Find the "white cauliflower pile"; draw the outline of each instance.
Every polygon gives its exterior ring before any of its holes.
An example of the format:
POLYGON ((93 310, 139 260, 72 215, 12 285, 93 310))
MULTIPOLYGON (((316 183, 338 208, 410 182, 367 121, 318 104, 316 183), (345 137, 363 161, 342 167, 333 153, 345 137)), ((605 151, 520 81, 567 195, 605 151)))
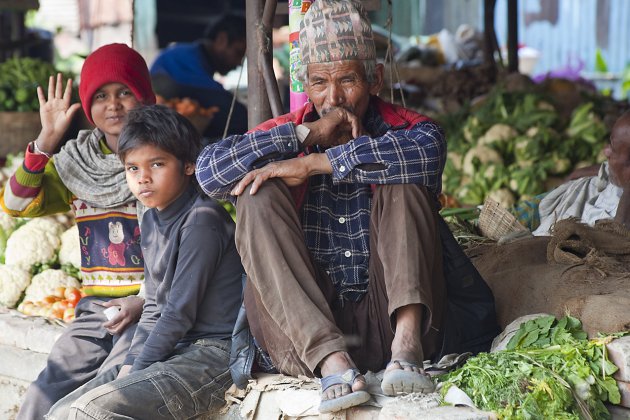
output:
POLYGON ((17 223, 16 219, 3 212, 0 212, 0 263, 4 264, 5 260, 4 259, 7 240, 14 230, 17 223))
POLYGON ((63 225, 54 219, 49 217, 42 217, 33 219, 17 229, 8 239, 5 254, 5 261, 7 265, 13 265, 28 271, 36 264, 45 264, 55 260, 61 241, 60 236, 63 231, 63 225))
POLYGON ((53 295, 57 287, 74 287, 78 289, 81 287, 80 282, 75 278, 58 269, 48 269, 32 277, 31 284, 26 289, 24 301, 29 301, 36 302, 41 300, 50 295, 53 295))
POLYGON ((81 266, 81 256, 79 236, 78 226, 74 225, 65 231, 61 236, 61 245, 59 251, 59 263, 62 265, 70 264, 79 269, 81 266))
POLYGON ((0 212, 0 228, 6 233, 7 237, 11 234, 15 227, 17 223, 17 219, 11 216, 4 212, 0 212))
POLYGON ((31 281, 31 277, 30 272, 27 271, 15 266, 0 265, 0 306, 5 306, 11 308, 15 307, 23 292, 27 287, 31 281))

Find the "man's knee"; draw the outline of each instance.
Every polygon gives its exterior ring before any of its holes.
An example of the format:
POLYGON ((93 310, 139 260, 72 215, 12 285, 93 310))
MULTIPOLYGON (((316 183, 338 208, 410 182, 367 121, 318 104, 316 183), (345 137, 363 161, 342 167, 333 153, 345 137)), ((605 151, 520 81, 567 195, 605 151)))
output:
POLYGON ((265 215, 273 212, 276 207, 284 200, 280 199, 288 194, 288 188, 280 179, 271 179, 262 184, 258 190, 254 195, 250 194, 251 186, 250 184, 237 199, 236 206, 239 216, 244 213, 251 215, 265 215))

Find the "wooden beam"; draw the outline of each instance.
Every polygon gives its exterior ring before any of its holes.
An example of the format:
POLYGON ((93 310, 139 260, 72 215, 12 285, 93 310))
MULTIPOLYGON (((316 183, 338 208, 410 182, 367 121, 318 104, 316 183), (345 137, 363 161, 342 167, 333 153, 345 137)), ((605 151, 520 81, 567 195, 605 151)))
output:
POLYGON ((0 10, 8 10, 23 11, 37 9, 39 8, 39 0, 0 0, 0 10))
POLYGON ((507 44, 508 66, 508 72, 511 73, 518 72, 518 0, 508 0, 507 5, 507 44))
POLYGON ((247 0, 246 5, 246 21, 247 29, 246 33, 247 49, 247 64, 248 84, 247 88, 248 96, 247 104, 248 112, 248 127, 251 129, 270 118, 272 116, 268 99, 265 87, 265 82, 261 68, 261 57, 263 56, 259 48, 260 37, 263 32, 263 27, 262 23, 264 0, 247 0))

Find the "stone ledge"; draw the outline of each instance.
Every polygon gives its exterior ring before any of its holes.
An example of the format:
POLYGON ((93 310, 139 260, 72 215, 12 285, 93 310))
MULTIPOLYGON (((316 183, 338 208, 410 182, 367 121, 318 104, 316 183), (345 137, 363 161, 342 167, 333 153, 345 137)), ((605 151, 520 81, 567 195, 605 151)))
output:
POLYGON ((54 343, 62 332, 66 328, 40 317, 27 317, 19 314, 17 311, 4 309, 0 314, 0 345, 11 346, 40 353, 49 353, 54 343))
POLYGON ((0 344, 0 360, 3 360, 0 364, 0 377, 18 379, 27 382, 31 382, 36 379, 40 371, 45 367, 48 354, 36 352, 15 347, 0 344))

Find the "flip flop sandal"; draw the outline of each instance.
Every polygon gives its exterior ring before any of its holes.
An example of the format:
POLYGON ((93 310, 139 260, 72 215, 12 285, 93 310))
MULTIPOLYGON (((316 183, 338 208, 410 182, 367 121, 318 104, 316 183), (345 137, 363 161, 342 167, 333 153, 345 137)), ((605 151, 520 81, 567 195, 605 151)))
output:
MULTIPOLYGON (((325 413, 334 412, 346 409, 366 402, 370 399, 370 394, 366 391, 360 390, 332 399, 326 400, 322 400, 319 406, 319 413, 325 413)), ((321 379, 322 396, 326 390, 332 386, 342 384, 346 384, 351 387, 354 383, 357 377, 361 375, 358 369, 349 369, 342 374, 329 375, 321 379)))
MULTIPOLYGON (((394 396, 411 393, 430 393, 435 389, 435 385, 427 373, 421 373, 399 369, 386 371, 383 376, 381 387, 384 394, 388 396, 394 396)), ((401 368, 410 367, 414 367, 418 368, 418 365, 414 363, 400 360, 393 360, 388 363, 387 367, 396 362, 401 368)))

